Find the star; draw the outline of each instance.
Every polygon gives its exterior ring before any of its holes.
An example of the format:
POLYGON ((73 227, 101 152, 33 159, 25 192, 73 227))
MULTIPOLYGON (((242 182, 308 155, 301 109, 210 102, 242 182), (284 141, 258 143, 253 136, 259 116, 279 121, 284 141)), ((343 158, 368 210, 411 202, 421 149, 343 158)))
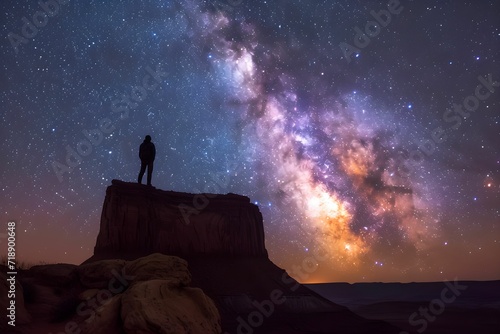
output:
POLYGON ((372 17, 382 9, 342 0, 338 3, 290 0, 283 7, 267 1, 234 2, 144 1, 129 4, 113 0, 96 4, 93 10, 68 3, 47 17, 46 25, 32 20, 36 12, 44 9, 9 0, 4 5, 6 38, 0 49, 2 60, 0 80, 2 151, 2 221, 17 220, 23 233, 25 261, 81 263, 92 254, 106 188, 112 179, 135 182, 139 170, 138 148, 146 134, 151 134, 158 150, 153 178, 156 188, 199 193, 207 185, 215 183, 221 193, 239 193, 249 197, 263 213, 267 247, 274 261, 283 268, 290 267, 316 244, 324 245, 331 258, 318 266, 311 280, 349 281, 441 280, 441 272, 467 279, 499 279, 496 255, 500 251, 498 221, 500 160, 497 110, 498 62, 486 55, 497 52, 491 38, 500 4, 494 1, 450 3, 431 7, 405 2, 400 14, 391 14, 391 20, 372 17), (478 107, 466 120, 453 105, 466 101, 478 101, 478 107), (350 63, 340 46, 343 42, 353 46, 350 63), (470 253, 457 269, 455 265, 459 254, 470 253), (365 28, 370 21, 377 23, 368 34, 365 28), (476 263, 484 263, 484 272, 475 271, 476 263), (479 24, 464 24, 463 17, 479 24))

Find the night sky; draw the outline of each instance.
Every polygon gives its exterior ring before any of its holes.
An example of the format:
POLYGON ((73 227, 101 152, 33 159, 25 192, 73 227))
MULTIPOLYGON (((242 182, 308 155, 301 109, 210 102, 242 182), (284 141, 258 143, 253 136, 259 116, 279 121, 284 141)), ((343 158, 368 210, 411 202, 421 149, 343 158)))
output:
POLYGON ((0 237, 1 255, 6 253, 5 233, 8 220, 17 221, 17 259, 34 263, 80 263, 93 254, 105 192, 112 179, 135 182, 139 170, 138 147, 148 133, 158 149, 152 185, 163 190, 244 194, 259 206, 264 218, 267 248, 272 260, 302 282, 355 281, 437 281, 447 279, 500 279, 500 3, 496 1, 405 1, 217 0, 59 1, 49 0, 46 6, 33 1, 4 0, 0 3, 2 38, 0 45, 1 167, 0 237), (314 264, 307 275, 293 274, 294 266, 302 266, 320 248, 330 254, 314 264))

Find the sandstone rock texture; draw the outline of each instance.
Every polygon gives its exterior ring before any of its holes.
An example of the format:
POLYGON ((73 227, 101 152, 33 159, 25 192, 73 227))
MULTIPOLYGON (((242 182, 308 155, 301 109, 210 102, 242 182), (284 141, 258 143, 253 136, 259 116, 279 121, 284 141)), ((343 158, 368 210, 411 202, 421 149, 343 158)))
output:
POLYGON ((99 256, 131 254, 148 254, 157 252, 185 257, 197 255, 253 256, 267 256, 264 241, 263 219, 258 207, 250 202, 248 197, 232 194, 221 195, 207 194, 192 194, 160 190, 139 184, 113 180, 112 185, 107 188, 101 219, 99 233, 93 255, 99 256))
MULTIPOLYGON (((155 253, 129 261, 118 259, 109 259, 96 261, 80 265, 56 264, 35 266, 19 273, 20 282, 16 282, 16 327, 7 327, 5 321, 0 322, 0 332, 29 334, 48 333, 111 334, 217 334, 221 333, 221 317, 213 300, 197 287, 191 287, 191 275, 186 261, 178 257, 155 253), (23 286, 29 290, 28 297, 24 292, 23 286)), ((0 306, 5 309, 8 288, 5 275, 0 271, 0 293, 0 306)))
POLYGON ((82 333, 95 334, 125 333, 130 334, 140 333, 145 334, 214 334, 221 333, 219 313, 213 301, 198 288, 189 287, 191 276, 188 270, 186 261, 177 257, 158 254, 151 255, 132 261, 108 260, 94 262, 80 266, 79 270, 80 280, 86 283, 87 288, 100 288, 99 292, 92 289, 81 294, 83 306, 80 310, 82 314, 90 314, 82 323, 82 333))

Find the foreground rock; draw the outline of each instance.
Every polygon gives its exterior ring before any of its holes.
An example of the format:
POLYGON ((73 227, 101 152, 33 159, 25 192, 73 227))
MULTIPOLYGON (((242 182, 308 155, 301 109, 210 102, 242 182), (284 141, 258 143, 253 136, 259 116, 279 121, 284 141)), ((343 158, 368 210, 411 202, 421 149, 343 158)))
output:
MULTIPOLYGON (((82 279, 88 279, 85 273, 92 273, 92 281, 89 287, 96 287, 95 282, 104 282, 108 280, 108 290, 112 296, 102 304, 90 318, 86 319, 83 329, 83 333, 116 333, 119 329, 128 334, 139 333, 157 333, 166 334, 183 333, 216 334, 221 332, 220 325, 220 316, 212 300, 204 294, 201 289, 188 287, 191 277, 187 267, 187 262, 177 257, 158 254, 153 254, 133 261, 101 261, 83 265, 79 268, 82 279), (111 271, 113 277, 108 276, 111 271)), ((100 288, 107 287, 101 284, 100 288)))
POLYGON ((219 314, 212 300, 205 295, 200 288, 188 288, 178 289, 167 280, 152 280, 134 284, 123 296, 121 300, 121 319, 126 333, 133 333, 146 332, 146 329, 153 333, 220 333, 219 314))
MULTIPOLYGON (((221 334, 220 315, 213 301, 198 288, 190 287, 191 278, 186 261, 178 257, 159 254, 153 254, 131 261, 113 259, 98 261, 77 266, 59 265, 38 266, 32 271, 22 273, 24 284, 32 291, 25 323, 30 321, 29 310, 34 315, 32 324, 19 328, 20 333, 44 333, 119 334, 155 334, 159 333, 166 334, 221 334), (63 276, 70 273, 70 278, 64 280, 63 276), (47 280, 48 276, 54 279, 52 283, 47 280), (65 283, 54 286, 54 282, 65 283)), ((20 316, 23 309, 20 304, 19 308, 20 316)))

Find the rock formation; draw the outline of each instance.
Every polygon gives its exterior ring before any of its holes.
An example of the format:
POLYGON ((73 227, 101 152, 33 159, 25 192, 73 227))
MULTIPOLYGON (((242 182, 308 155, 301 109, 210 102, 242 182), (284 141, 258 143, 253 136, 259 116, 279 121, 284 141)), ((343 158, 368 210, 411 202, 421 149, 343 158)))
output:
POLYGON ((177 257, 155 254, 129 262, 117 260, 100 261, 83 265, 78 268, 82 283, 87 281, 87 287, 94 287, 98 289, 87 290, 80 295, 83 300, 82 312, 91 315, 83 321, 82 334, 107 334, 124 332, 128 334, 139 333, 157 333, 161 334, 182 333, 216 334, 220 333, 220 316, 214 302, 198 288, 188 287, 191 277, 187 267, 187 262, 177 257), (99 293, 106 294, 107 297, 96 310, 92 310, 90 301, 94 298, 99 302, 99 293))
MULTIPOLYGON (((139 256, 155 252, 182 257, 187 260, 192 277, 192 284, 200 288, 213 299, 221 315, 223 333, 329 333, 328 328, 335 328, 335 333, 396 332, 392 327, 382 322, 374 322, 361 318, 344 307, 334 304, 299 284, 284 271, 269 260, 265 246, 262 216, 257 206, 251 203, 248 197, 232 194, 192 194, 161 190, 137 184, 113 180, 112 185, 107 188, 101 219, 101 225, 93 256, 87 263, 106 258, 134 259, 139 256)), ((161 286, 153 285, 151 289, 161 290, 161 286)), ((137 308, 142 304, 134 304, 137 308)))
POLYGON ((136 184, 113 180, 112 185, 107 188, 101 219, 101 225, 94 252, 96 256, 112 256, 141 255, 158 252, 186 257, 197 255, 251 256, 267 256, 264 241, 264 231, 261 213, 256 205, 251 204, 248 197, 232 194, 223 195, 205 194, 192 194, 161 190, 136 184))
MULTIPOLYGON (((2 327, 2 333, 33 333, 124 334, 149 333, 174 334, 216 334, 221 333, 220 315, 212 299, 203 293, 200 288, 190 287, 191 277, 185 260, 157 253, 131 261, 116 259, 103 260, 76 266, 61 264, 36 266, 19 274, 22 284, 30 290, 25 309, 23 302, 17 305, 17 327, 2 327)), ((23 301, 23 290, 20 283, 17 291, 20 295, 16 300, 23 301)), ((2 293, 0 304, 4 304, 2 293)))

